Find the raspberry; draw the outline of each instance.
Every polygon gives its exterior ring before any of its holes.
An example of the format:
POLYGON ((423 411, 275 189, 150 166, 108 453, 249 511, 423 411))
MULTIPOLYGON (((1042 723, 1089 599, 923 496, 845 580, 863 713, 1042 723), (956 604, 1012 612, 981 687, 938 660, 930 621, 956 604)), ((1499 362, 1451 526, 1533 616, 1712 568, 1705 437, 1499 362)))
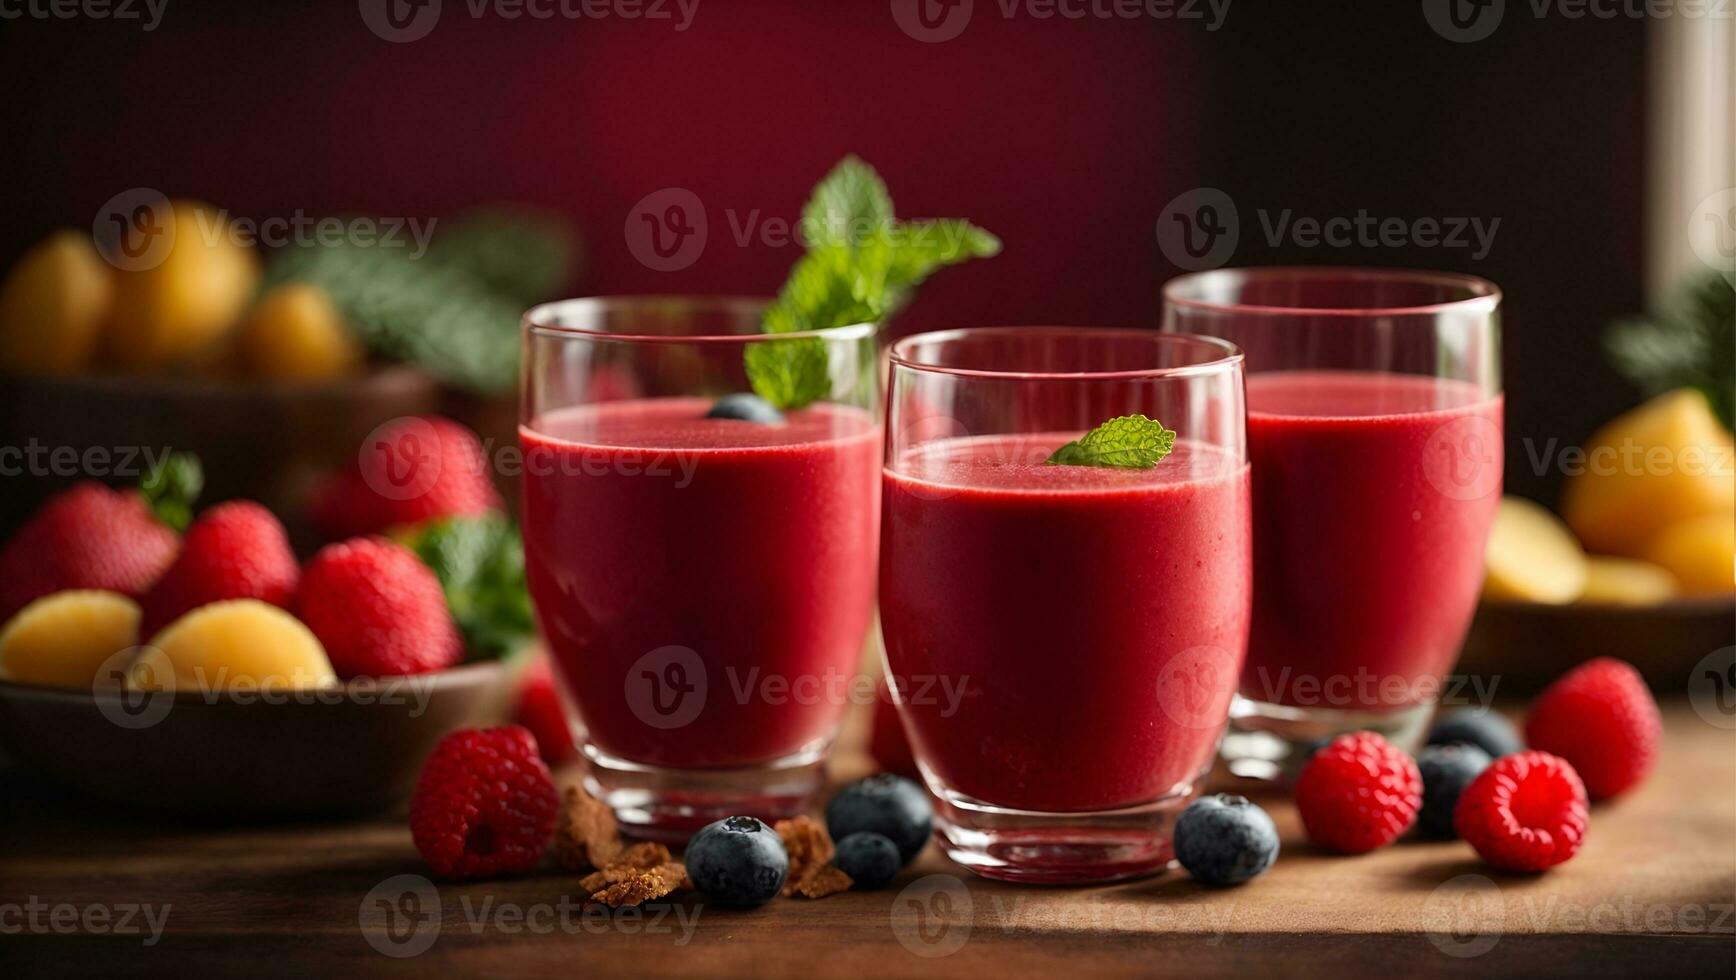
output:
POLYGON ((1524 727, 1530 747, 1560 756, 1575 768, 1592 800, 1617 796, 1639 783, 1648 774, 1657 756, 1662 724, 1658 707, 1636 669, 1622 661, 1600 657, 1576 667, 1547 687, 1532 705, 1524 727))
POLYGON ((528 667, 520 684, 517 703, 511 721, 530 730, 536 739, 541 757, 551 766, 557 766, 575 757, 576 749, 566 707, 556 686, 551 667, 546 659, 539 659, 528 667))
POLYGON ((142 601, 141 636, 148 638, 185 613, 213 602, 235 599, 257 599, 282 608, 290 606, 300 571, 283 526, 264 506, 241 499, 207 509, 186 531, 180 553, 142 601))
POLYGON ((491 481, 485 451, 474 432, 459 423, 437 416, 399 418, 380 427, 359 450, 357 459, 341 472, 331 476, 316 490, 311 508, 314 524, 329 537, 337 538, 382 533, 393 527, 413 525, 439 517, 474 516, 501 509, 501 500, 491 481))
POLYGON ((1586 791, 1577 773, 1567 761, 1545 752, 1532 750, 1497 760, 1463 790, 1455 814, 1455 830, 1490 864, 1505 871, 1538 872, 1570 859, 1577 851, 1585 838, 1589 819, 1586 791))
POLYGON ((409 811, 412 838, 420 854, 437 875, 449 878, 471 878, 529 871, 539 862, 553 832, 559 800, 548 769, 538 756, 534 736, 521 726, 506 726, 455 731, 441 740, 422 769, 409 811))
POLYGON ((1295 799, 1308 836, 1319 845, 1347 854, 1363 853, 1391 843, 1414 823, 1422 805, 1422 779, 1413 760, 1376 733, 1363 731, 1340 736, 1316 753, 1305 767, 1295 788, 1295 799))
POLYGON ((462 640, 450 614, 439 582, 430 569, 408 550, 382 538, 359 538, 322 548, 304 569, 295 604, 298 615, 318 637, 339 677, 410 675, 440 670, 457 663, 463 652, 462 640))

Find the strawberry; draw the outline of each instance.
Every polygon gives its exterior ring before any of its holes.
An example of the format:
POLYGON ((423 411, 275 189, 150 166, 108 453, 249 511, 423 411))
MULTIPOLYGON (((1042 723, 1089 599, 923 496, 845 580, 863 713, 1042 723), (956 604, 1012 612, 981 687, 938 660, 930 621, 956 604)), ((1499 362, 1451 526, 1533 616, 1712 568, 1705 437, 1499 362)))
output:
POLYGON ((501 509, 501 501, 492 483, 483 447, 474 432, 456 422, 436 416, 397 418, 379 427, 364 441, 356 460, 343 470, 330 476, 315 491, 311 517, 322 532, 334 538, 384 533, 392 527, 418 524, 434 518, 478 515, 501 509))
POLYGON ((304 569, 295 599, 295 611, 320 641, 339 677, 409 675, 441 670, 458 662, 464 647, 436 575, 408 549, 382 538, 358 538, 328 546, 317 553, 304 569))
POLYGON ((282 524, 263 505, 243 500, 220 504, 205 511, 186 531, 180 553, 142 601, 141 636, 149 637, 187 611, 214 602, 232 599, 257 599, 286 609, 291 603, 300 571, 282 524))
POLYGON ((49 499, 0 551, 0 622, 8 619, 30 601, 52 593, 74 589, 108 590, 136 598, 145 593, 173 559, 177 545, 177 533, 156 519, 143 496, 132 490, 115 490, 87 480, 49 499))
POLYGON ((556 685, 551 666, 546 659, 539 659, 527 668, 521 681, 512 721, 530 731, 535 737, 540 755, 548 765, 556 766, 575 757, 576 749, 564 701, 556 685))

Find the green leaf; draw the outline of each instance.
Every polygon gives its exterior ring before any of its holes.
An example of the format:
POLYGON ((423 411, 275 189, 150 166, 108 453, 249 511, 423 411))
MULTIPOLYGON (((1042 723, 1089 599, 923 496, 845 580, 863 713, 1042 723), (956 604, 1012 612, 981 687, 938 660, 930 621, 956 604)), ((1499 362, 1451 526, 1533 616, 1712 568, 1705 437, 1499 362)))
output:
POLYGON ((1736 429, 1736 290, 1724 276, 1712 270, 1686 280, 1666 307, 1651 316, 1620 321, 1610 326, 1604 345, 1613 365, 1649 395, 1687 386, 1702 391, 1726 428, 1736 429))
POLYGON ((174 452, 153 466, 141 482, 140 490, 152 512, 162 522, 177 531, 183 531, 191 522, 195 503, 204 486, 202 467, 197 456, 188 452, 174 452))
MULTIPOLYGON (((1001 243, 991 234, 959 218, 896 223, 889 194, 876 171, 853 155, 842 160, 817 186, 801 217, 808 250, 794 265, 785 284, 763 317, 762 329, 769 333, 822 330, 863 323, 883 323, 905 302, 911 289, 940 267, 998 253, 1001 243)), ((831 389, 826 345, 811 338, 782 344, 754 344, 745 352, 744 367, 755 392, 783 410, 797 409, 826 396, 831 389)))
POLYGON ((810 249, 826 246, 852 246, 868 240, 892 224, 893 204, 883 181, 873 169, 853 154, 838 163, 816 186, 801 215, 801 231, 810 249))
POLYGON ((568 223, 554 214, 525 208, 489 207, 472 210, 441 221, 424 258, 436 264, 458 270, 493 293, 525 306, 546 300, 565 287, 573 273, 578 249, 577 236, 568 223))
POLYGON ((503 515, 490 514, 476 517, 455 517, 431 521, 414 529, 405 544, 432 569, 442 586, 451 613, 465 639, 468 659, 475 660, 498 658, 517 649, 534 638, 536 626, 525 578, 522 545, 517 528, 503 515))
POLYGON ((1143 469, 1154 467, 1172 451, 1176 435, 1175 431, 1164 428, 1160 422, 1136 414, 1114 418, 1103 423, 1078 440, 1065 444, 1054 452, 1046 462, 1053 465, 1073 465, 1143 469))

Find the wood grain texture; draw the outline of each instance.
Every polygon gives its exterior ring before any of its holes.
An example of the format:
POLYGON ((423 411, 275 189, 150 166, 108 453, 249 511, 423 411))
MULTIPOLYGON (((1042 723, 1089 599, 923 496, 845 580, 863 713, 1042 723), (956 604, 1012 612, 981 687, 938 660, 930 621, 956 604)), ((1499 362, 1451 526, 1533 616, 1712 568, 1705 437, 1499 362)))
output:
MULTIPOLYGON (((1596 808, 1588 844, 1575 860, 1543 876, 1523 877, 1493 873, 1463 844, 1406 842, 1356 859, 1326 855, 1305 843, 1293 808, 1279 796, 1262 798, 1279 823, 1285 851, 1273 871, 1243 889, 1204 890, 1179 872, 1144 882, 1088 889, 1023 888, 977 880, 930 850, 889 889, 810 901, 789 898, 748 913, 709 907, 696 897, 638 912, 585 911, 578 877, 549 869, 515 881, 432 885, 419 920, 405 915, 399 888, 390 901, 406 945, 391 943, 385 909, 370 906, 370 891, 393 876, 423 872, 400 816, 332 823, 225 827, 149 822, 74 800, 15 770, 0 771, 0 976, 296 975, 765 976, 1139 975, 1432 976, 1572 975, 1733 976, 1736 963, 1736 732, 1708 725, 1685 704, 1667 705, 1666 751, 1659 771, 1630 798, 1596 808), (125 903, 147 903, 166 918, 160 941, 64 923, 96 906, 120 915, 125 903), (416 956, 387 957, 375 945, 401 953, 423 937, 432 943, 416 956), (21 918, 26 902, 36 909, 35 924, 21 918)), ((845 779, 866 767, 858 751, 846 747, 835 769, 845 779)))

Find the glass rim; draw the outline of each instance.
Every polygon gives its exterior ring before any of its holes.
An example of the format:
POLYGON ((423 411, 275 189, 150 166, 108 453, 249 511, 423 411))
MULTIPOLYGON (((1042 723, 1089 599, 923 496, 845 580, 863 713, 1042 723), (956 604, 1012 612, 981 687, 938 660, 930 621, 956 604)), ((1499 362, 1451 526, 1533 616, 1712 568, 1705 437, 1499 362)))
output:
POLYGON ((775 301, 769 297, 717 294, 620 294, 569 298, 541 303, 528 308, 520 319, 523 333, 611 342, 724 345, 745 345, 764 341, 814 338, 830 340, 858 340, 874 336, 881 326, 874 321, 812 330, 771 333, 762 332, 731 334, 654 334, 614 332, 553 322, 549 319, 569 311, 596 316, 654 306, 663 312, 702 312, 757 316, 775 301))
POLYGON ((1504 297, 1499 286, 1487 279, 1476 275, 1401 268, 1313 266, 1254 266, 1222 268, 1182 274, 1167 281, 1161 290, 1165 304, 1198 311, 1281 317, 1317 316, 1338 318, 1427 315, 1456 312, 1492 313, 1504 297), (1328 280, 1397 283, 1461 288, 1470 294, 1461 298, 1407 306, 1389 305, 1342 307, 1315 307, 1271 305, 1215 301, 1197 298, 1203 287, 1217 280, 1328 280), (1181 291, 1193 287, 1194 295, 1183 295, 1181 291))
POLYGON ((1235 344, 1222 338, 1193 333, 1135 328, 1033 325, 1028 326, 964 327, 922 332, 899 339, 890 346, 888 357, 895 368, 925 373, 984 379, 1082 380, 1150 379, 1207 376, 1237 369, 1244 362, 1244 354, 1235 344), (1217 356, 1193 363, 1162 367, 1083 371, 1003 370, 925 363, 910 356, 910 349, 922 343, 947 343, 963 337, 1008 336, 1030 337, 1038 334, 1123 339, 1131 337, 1147 338, 1156 348, 1184 343, 1202 346, 1216 351, 1217 356))

